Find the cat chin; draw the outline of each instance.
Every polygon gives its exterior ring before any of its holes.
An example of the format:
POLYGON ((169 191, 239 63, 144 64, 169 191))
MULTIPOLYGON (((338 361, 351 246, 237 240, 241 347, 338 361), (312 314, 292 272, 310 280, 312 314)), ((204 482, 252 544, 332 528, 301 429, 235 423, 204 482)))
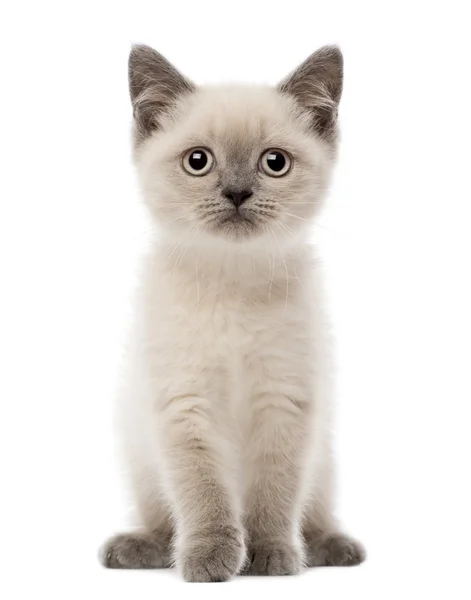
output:
POLYGON ((218 236, 234 242, 246 241, 248 239, 260 236, 263 232, 262 227, 252 220, 241 216, 242 217, 232 217, 224 219, 214 225, 211 229, 211 233, 218 236))
MULTIPOLYGON (((209 252, 208 256, 214 255, 215 259, 219 256, 227 256, 231 254, 240 255, 256 255, 261 253, 265 254, 269 250, 271 250, 273 242, 269 232, 263 224, 237 224, 226 222, 213 225, 199 229, 191 242, 194 252, 209 252)), ((170 237, 170 244, 177 243, 181 236, 179 235, 170 237)), ((283 241, 280 241, 283 246, 283 241)))

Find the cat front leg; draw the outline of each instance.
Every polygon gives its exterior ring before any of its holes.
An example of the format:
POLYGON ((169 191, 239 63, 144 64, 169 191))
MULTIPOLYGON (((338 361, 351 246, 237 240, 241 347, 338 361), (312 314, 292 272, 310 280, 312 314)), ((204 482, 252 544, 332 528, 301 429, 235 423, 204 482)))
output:
POLYGON ((164 461, 164 469, 167 488, 176 526, 175 561, 185 580, 199 582, 224 581, 235 575, 240 569, 245 559, 245 549, 244 536, 235 482, 231 474, 230 458, 231 451, 218 426, 215 417, 214 402, 205 396, 182 389, 179 393, 159 402, 157 414, 160 444, 164 461))
MULTIPOLYGON (((304 562, 303 546, 300 530, 303 505, 305 500, 311 407, 308 387, 302 382, 289 382, 290 377, 285 378, 287 364, 282 368, 275 368, 269 382, 263 383, 263 377, 254 387, 250 403, 251 421, 247 449, 247 464, 251 464, 246 501, 246 525, 249 541, 248 559, 245 572, 261 575, 291 575, 300 572, 304 562)), ((266 357, 263 361, 265 376, 268 368, 266 357)))

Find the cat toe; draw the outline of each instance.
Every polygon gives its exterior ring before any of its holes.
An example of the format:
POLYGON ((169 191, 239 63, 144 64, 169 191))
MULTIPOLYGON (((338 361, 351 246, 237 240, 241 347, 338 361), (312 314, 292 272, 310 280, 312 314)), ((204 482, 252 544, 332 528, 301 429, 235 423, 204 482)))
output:
POLYGON ((327 534, 320 539, 307 542, 308 550, 308 566, 352 566, 357 565, 364 561, 366 557, 366 553, 364 547, 357 541, 344 534, 338 533, 327 534))
POLYGON ((146 536, 137 534, 121 534, 113 537, 105 543, 100 552, 100 561, 105 567, 115 569, 142 569, 161 568, 166 566, 162 546, 150 536, 146 536))
POLYGON ((184 543, 184 547, 180 561, 180 566, 184 580, 191 582, 219 582, 226 581, 237 574, 245 556, 245 549, 242 533, 235 527, 224 527, 199 536, 196 540, 189 540, 184 543))
POLYGON ((300 551, 291 545, 285 542, 268 540, 253 543, 249 551, 247 565, 244 571, 245 574, 258 575, 278 576, 283 575, 294 575, 300 572, 302 565, 302 559, 300 551))

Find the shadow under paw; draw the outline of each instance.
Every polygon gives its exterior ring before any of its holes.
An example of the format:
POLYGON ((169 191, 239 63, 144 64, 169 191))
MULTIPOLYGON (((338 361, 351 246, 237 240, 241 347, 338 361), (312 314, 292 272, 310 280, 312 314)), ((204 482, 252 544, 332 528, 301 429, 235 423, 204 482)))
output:
POLYGON ((108 568, 121 569, 148 569, 168 567, 169 562, 166 544, 159 541, 158 537, 151 534, 146 534, 132 533, 130 534, 122 534, 114 536, 105 543, 100 552, 100 560, 103 565, 108 568))
POLYGON ((249 550, 247 562, 246 566, 244 570, 244 574, 257 575, 280 576, 285 575, 294 575, 300 572, 302 565, 302 559, 300 551, 286 542, 268 540, 266 541, 259 541, 252 544, 249 550))
POLYGON ((362 545, 352 538, 344 534, 338 533, 332 533, 330 534, 325 534, 306 539, 307 553, 307 562, 308 566, 352 566, 357 565, 364 561, 366 557, 366 552, 362 545))

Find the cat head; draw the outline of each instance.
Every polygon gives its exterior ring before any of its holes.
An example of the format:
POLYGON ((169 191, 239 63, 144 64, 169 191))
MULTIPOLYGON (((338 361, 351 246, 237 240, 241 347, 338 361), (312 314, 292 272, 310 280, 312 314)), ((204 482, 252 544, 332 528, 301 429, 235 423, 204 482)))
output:
POLYGON ((334 162, 337 137, 337 112, 342 90, 342 55, 337 47, 324 47, 313 54, 276 87, 236 85, 232 86, 198 87, 176 70, 163 56, 146 46, 139 45, 132 48, 129 61, 130 94, 133 107, 135 156, 145 201, 164 233, 180 235, 187 233, 192 239, 223 240, 232 244, 247 244, 250 240, 267 238, 276 233, 286 239, 300 233, 319 210, 334 162))

